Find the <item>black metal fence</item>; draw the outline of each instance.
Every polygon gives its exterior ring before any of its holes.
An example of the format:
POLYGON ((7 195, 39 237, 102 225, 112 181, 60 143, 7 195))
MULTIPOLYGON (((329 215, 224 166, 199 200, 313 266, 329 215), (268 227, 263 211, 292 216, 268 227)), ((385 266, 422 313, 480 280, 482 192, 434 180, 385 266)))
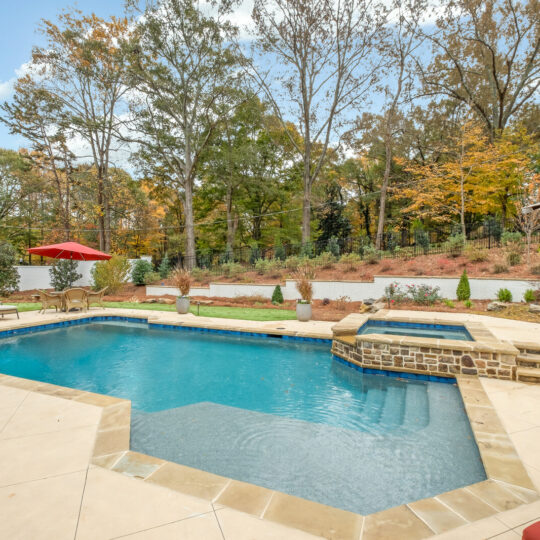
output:
MULTIPOLYGON (((385 234, 381 243, 382 249, 376 251, 372 241, 367 235, 330 240, 317 240, 307 243, 282 244, 264 248, 256 246, 242 246, 229 251, 209 250, 202 250, 197 253, 195 260, 191 261, 181 254, 170 254, 171 262, 175 265, 196 267, 214 272, 221 272, 223 264, 232 263, 242 264, 246 271, 254 269, 258 259, 285 259, 292 256, 316 257, 324 252, 330 252, 337 256, 354 253, 364 259, 376 257, 381 258, 407 258, 422 255, 455 253, 460 250, 459 236, 461 228, 455 225, 425 230, 391 232, 385 234)), ((473 244, 477 249, 488 249, 500 247, 503 230, 502 224, 494 220, 485 220, 484 222, 466 225, 468 245, 473 244)), ((538 243, 540 235, 538 232, 534 237, 533 242, 538 243)))

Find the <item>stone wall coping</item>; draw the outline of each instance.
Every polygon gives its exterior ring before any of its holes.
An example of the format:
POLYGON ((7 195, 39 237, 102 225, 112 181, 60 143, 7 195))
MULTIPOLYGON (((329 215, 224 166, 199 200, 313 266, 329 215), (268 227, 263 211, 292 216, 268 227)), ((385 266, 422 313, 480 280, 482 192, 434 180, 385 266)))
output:
POLYGON ((356 342, 363 342, 380 343, 394 345, 444 349, 452 349, 466 351, 491 352, 516 356, 519 352, 514 346, 506 343, 494 341, 494 342, 446 340, 418 337, 391 336, 387 334, 374 334, 364 334, 355 336, 356 342))

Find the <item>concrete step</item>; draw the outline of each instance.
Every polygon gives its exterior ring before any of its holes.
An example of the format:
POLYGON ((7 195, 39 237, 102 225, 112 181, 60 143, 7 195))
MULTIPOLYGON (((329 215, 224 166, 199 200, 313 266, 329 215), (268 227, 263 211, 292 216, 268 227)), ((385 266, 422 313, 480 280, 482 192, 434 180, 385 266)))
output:
POLYGON ((523 382, 536 383, 540 384, 540 368, 534 368, 518 367, 516 371, 516 380, 523 382))
POLYGON ((517 366, 536 368, 540 368, 540 354, 524 353, 520 353, 516 359, 517 366))

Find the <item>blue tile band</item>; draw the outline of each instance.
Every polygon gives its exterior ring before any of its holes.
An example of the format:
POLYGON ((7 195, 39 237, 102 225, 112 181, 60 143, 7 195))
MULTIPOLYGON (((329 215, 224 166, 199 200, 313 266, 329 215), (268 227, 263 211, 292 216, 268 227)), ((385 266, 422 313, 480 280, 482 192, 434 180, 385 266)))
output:
POLYGON ((88 317, 35 326, 0 331, 0 338, 10 336, 21 335, 54 329, 63 327, 107 321, 118 321, 145 324, 150 328, 157 328, 170 330, 187 331, 228 335, 245 336, 265 338, 273 338, 278 336, 284 340, 308 342, 326 344, 330 345, 332 340, 328 339, 294 336, 289 336, 277 334, 261 333, 229 330, 183 326, 159 323, 152 323, 142 318, 129 317, 112 315, 101 316, 88 317))

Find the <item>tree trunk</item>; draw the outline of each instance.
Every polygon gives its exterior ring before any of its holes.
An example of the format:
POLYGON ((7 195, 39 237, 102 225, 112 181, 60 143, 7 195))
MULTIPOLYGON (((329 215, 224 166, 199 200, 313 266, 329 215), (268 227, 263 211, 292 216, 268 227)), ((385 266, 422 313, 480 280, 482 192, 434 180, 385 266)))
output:
POLYGON ((383 245, 384 227, 385 223, 386 203, 392 160, 392 153, 390 135, 387 133, 385 137, 385 167, 381 189, 378 225, 377 229, 376 242, 375 246, 377 250, 381 250, 383 245))
POLYGON ((196 265, 195 236, 194 227, 193 204, 193 183, 191 177, 187 178, 185 184, 185 201, 184 206, 185 222, 186 244, 186 248, 185 267, 189 270, 193 269, 196 265))
POLYGON ((105 226, 104 205, 104 201, 103 184, 102 179, 98 175, 97 189, 97 193, 98 219, 98 234, 99 248, 101 251, 105 251, 105 226))
POLYGON ((311 149, 309 143, 305 142, 306 146, 304 154, 303 188, 302 228, 302 243, 305 244, 309 243, 311 239, 311 190, 312 186, 311 177, 311 149))
POLYGON ((465 215, 465 201, 464 184, 464 180, 462 175, 460 183, 460 196, 461 200, 460 211, 460 215, 461 229, 464 240, 466 240, 466 236, 465 215))
POLYGON ((227 225, 227 237, 226 241, 227 245, 226 251, 232 253, 234 248, 236 230, 238 225, 238 219, 234 217, 233 206, 233 191, 231 186, 228 186, 226 196, 227 225))

